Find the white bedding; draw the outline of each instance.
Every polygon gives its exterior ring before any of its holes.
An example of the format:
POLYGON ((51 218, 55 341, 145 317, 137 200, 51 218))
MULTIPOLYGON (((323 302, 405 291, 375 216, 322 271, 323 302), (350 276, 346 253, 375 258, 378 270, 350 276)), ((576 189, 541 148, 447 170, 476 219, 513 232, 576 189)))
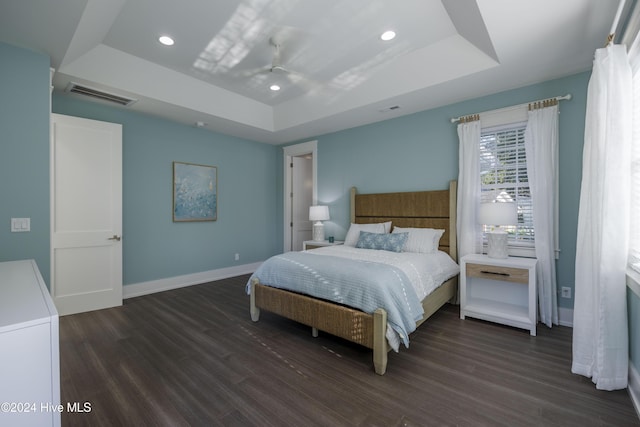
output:
MULTIPOLYGON (((377 262, 393 266, 402 270, 407 276, 419 299, 422 300, 434 290, 446 281, 459 273, 459 267, 446 252, 438 251, 434 253, 393 252, 381 250, 365 249, 341 245, 313 249, 306 252, 321 255, 329 255, 358 260, 377 262)), ((391 348, 398 352, 400 339, 397 333, 391 328, 387 327, 386 336, 391 348)))

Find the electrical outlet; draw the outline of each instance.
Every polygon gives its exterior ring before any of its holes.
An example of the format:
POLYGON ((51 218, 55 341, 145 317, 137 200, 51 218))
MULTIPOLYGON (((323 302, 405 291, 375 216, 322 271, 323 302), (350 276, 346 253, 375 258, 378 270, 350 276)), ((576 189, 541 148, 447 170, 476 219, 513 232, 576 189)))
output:
POLYGON ((236 260, 234 261, 238 261, 240 260, 240 256, 239 253, 236 253, 234 259, 236 260))
POLYGON ((571 298, 571 288, 569 287, 562 287, 561 290, 561 297, 564 298, 571 298))

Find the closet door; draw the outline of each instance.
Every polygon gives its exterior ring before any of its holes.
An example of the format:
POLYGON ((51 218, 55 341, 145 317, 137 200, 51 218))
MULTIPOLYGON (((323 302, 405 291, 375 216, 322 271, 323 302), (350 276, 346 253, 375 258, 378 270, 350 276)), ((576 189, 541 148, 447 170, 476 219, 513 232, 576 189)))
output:
POLYGON ((70 314, 122 305, 122 125, 74 117, 52 114, 51 181, 51 283, 51 293, 60 315, 70 314))

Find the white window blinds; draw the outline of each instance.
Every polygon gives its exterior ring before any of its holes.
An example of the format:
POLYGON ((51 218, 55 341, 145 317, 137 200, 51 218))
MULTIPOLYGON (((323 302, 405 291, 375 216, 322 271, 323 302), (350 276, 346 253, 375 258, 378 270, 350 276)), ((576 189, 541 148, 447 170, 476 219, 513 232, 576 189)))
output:
POLYGON ((533 224, 531 195, 528 182, 524 139, 526 123, 519 123, 497 128, 482 129, 480 147, 481 194, 481 202, 487 202, 497 199, 515 202, 517 207, 518 217, 518 226, 505 227, 509 235, 510 245, 533 246, 535 238, 533 224))

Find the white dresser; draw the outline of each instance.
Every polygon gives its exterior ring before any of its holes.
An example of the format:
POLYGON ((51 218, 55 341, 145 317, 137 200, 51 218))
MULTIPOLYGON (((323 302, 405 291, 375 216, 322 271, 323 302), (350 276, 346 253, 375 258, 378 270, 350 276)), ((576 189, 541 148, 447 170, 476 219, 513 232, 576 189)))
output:
POLYGON ((61 426, 60 386, 58 314, 34 260, 0 262, 0 426, 61 426))

